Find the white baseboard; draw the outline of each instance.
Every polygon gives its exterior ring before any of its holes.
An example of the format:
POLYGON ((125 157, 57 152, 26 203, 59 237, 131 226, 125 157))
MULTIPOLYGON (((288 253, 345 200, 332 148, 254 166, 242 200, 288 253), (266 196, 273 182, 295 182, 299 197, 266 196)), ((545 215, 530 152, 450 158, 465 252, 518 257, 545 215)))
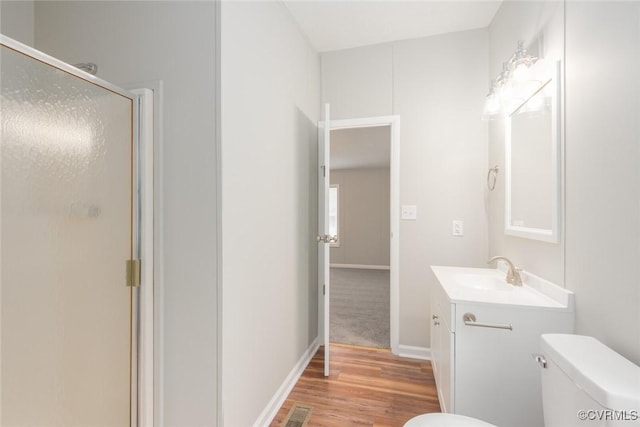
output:
POLYGON ((390 270, 390 266, 380 265, 372 265, 350 264, 330 264, 331 269, 332 268, 342 268, 363 269, 384 270, 390 270))
POLYGON ((403 345, 399 345, 399 356, 404 357, 425 360, 431 360, 431 353, 430 348, 413 346, 403 345))
POLYGON ((254 423, 253 427, 264 427, 269 426, 291 391, 309 363, 319 348, 319 340, 317 336, 301 357, 285 379, 268 404, 254 423))

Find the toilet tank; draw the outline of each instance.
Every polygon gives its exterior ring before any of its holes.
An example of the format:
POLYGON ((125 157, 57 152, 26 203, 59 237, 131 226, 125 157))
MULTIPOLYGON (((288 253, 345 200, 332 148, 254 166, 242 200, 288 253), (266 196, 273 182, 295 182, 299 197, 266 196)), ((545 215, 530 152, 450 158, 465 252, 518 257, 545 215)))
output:
POLYGON ((562 334, 543 334, 541 338, 541 348, 546 366, 541 369, 542 381, 542 392, 545 427, 567 427, 578 426, 601 427, 640 427, 640 367, 623 357, 594 338, 585 336, 562 334))

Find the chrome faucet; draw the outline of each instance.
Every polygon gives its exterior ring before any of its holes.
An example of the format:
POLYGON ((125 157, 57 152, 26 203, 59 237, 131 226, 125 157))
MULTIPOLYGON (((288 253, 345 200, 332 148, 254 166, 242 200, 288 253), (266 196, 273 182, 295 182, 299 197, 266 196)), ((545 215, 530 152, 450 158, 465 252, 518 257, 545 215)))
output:
POLYGON ((511 284, 517 286, 522 286, 522 279, 520 275, 521 269, 517 267, 507 258, 503 256, 495 256, 489 260, 487 264, 491 264, 494 261, 499 260, 503 260, 507 263, 509 268, 507 272, 506 281, 511 284))

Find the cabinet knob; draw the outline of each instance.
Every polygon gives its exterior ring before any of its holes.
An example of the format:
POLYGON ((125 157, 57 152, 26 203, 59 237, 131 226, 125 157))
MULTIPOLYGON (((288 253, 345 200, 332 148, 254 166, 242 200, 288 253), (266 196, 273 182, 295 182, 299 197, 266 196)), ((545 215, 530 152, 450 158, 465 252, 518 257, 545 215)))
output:
POLYGON ((435 320, 439 318, 438 315, 434 315, 436 314, 432 315, 432 319, 435 320))
POLYGON ((434 326, 436 326, 440 325, 440 322, 436 320, 434 320, 434 326))
POLYGON ((533 357, 536 362, 543 368, 547 368, 547 362, 545 358, 542 354, 532 354, 533 357))

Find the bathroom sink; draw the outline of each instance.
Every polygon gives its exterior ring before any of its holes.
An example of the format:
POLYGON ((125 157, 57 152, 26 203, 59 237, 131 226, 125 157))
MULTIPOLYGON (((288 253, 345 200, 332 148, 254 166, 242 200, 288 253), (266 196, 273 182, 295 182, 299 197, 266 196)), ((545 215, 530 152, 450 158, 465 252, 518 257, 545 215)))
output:
POLYGON ((499 269, 432 266, 432 270, 445 291, 452 302, 473 302, 524 307, 535 307, 551 309, 573 309, 573 294, 565 289, 529 273, 523 273, 525 278, 523 286, 516 286, 506 282, 506 271, 499 269))
POLYGON ((454 276, 458 284, 463 287, 476 290, 480 290, 504 292, 512 292, 515 290, 515 286, 508 283, 503 278, 499 278, 492 275, 491 276, 484 274, 460 274, 454 276))

